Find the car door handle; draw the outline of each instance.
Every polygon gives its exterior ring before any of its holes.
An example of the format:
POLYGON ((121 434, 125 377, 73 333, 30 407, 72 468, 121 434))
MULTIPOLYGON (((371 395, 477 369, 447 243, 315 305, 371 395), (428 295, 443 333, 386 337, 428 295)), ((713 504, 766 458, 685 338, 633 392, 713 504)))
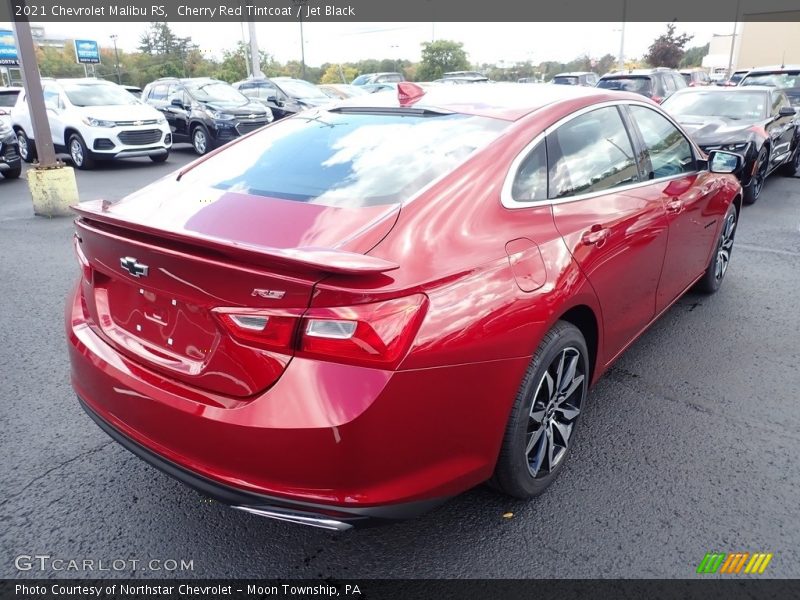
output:
POLYGON ((582 238, 583 245, 594 245, 601 246, 610 235, 610 230, 598 225, 594 225, 591 230, 583 233, 582 238))
POLYGON ((672 199, 671 201, 667 202, 666 207, 667 212, 672 213, 680 213, 683 208, 683 201, 679 199, 672 199))

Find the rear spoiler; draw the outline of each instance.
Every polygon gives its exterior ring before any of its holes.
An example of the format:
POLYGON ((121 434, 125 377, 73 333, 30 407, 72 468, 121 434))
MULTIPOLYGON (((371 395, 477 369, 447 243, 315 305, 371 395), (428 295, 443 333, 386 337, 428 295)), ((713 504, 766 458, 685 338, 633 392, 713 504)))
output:
POLYGON ((311 247, 291 249, 283 249, 238 242, 182 231, 174 231, 154 228, 144 224, 118 218, 106 211, 110 204, 106 200, 70 206, 82 218, 77 221, 78 226, 106 235, 115 236, 113 232, 99 230, 92 226, 92 222, 105 224, 122 229, 198 247, 213 250, 229 257, 249 263, 275 267, 280 266, 292 270, 301 270, 335 274, 352 275, 375 274, 398 269, 399 265, 393 262, 363 254, 332 249, 311 247))

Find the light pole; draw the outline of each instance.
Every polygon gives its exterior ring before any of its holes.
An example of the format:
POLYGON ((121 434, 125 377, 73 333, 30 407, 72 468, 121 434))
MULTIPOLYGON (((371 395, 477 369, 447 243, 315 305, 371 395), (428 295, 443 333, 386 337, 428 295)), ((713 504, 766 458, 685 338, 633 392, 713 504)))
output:
POLYGON ((627 0, 623 0, 622 22, 621 25, 620 49, 619 54, 619 69, 624 71, 624 48, 625 32, 627 5, 627 0))
POLYGON ((118 34, 113 34, 109 36, 113 42, 115 54, 116 68, 116 72, 118 84, 121 84, 121 78, 119 57, 117 44, 118 34))

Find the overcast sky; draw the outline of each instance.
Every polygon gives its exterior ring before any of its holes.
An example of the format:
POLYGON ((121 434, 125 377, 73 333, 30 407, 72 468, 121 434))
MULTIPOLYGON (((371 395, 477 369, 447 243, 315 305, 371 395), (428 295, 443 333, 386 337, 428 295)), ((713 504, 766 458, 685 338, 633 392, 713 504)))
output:
MULTIPOLYGON (((368 58, 392 58, 416 61, 420 59, 420 43, 434 38, 462 41, 472 63, 556 60, 566 62, 584 54, 597 58, 605 54, 618 55, 620 46, 620 23, 321 23, 307 22, 303 25, 306 63, 313 66, 328 62, 345 62, 368 58)), ((103 46, 111 46, 109 35, 117 33, 119 46, 128 50, 136 50, 139 36, 148 23, 45 23, 45 31, 50 34, 95 39, 103 46)), ((178 35, 191 36, 204 52, 216 58, 242 38, 242 26, 237 23, 180 23, 169 24, 178 35)), ((300 25, 296 23, 273 23, 261 22, 256 24, 259 47, 282 62, 300 58, 300 25)), ((641 58, 655 37, 665 31, 666 23, 627 23, 625 33, 625 54, 627 58, 641 58)), ((689 45, 704 45, 715 34, 731 34, 733 23, 677 23, 677 32, 695 35, 689 45)))

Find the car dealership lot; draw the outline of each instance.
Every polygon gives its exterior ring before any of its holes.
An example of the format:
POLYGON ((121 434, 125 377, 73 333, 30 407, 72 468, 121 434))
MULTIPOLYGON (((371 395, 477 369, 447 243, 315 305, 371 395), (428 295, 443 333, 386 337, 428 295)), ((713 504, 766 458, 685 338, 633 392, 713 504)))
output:
MULTIPOLYGON (((0 353, 0 415, 5 459, 0 467, 1 576, 98 576, 97 572, 16 571, 13 559, 19 555, 47 554, 64 559, 193 560, 193 572, 137 571, 136 576, 259 577, 691 577, 706 552, 774 552, 767 576, 800 577, 800 509, 797 502, 800 415, 797 326, 800 303, 796 290, 800 265, 800 178, 770 177, 759 202, 743 211, 730 272, 720 292, 712 297, 688 294, 632 346, 593 391, 574 452, 558 481, 540 498, 528 503, 512 501, 483 487, 472 490, 417 520, 386 527, 335 534, 260 519, 209 502, 114 444, 81 410, 70 387, 63 329, 63 304, 77 270, 71 249, 71 221, 32 218, 25 181, 0 181, 0 331, 4 343, 0 353)), ((77 174, 82 198, 118 198, 194 159, 190 149, 178 147, 163 166, 140 158, 77 174)), ((128 570, 99 575, 130 575, 128 570)))

